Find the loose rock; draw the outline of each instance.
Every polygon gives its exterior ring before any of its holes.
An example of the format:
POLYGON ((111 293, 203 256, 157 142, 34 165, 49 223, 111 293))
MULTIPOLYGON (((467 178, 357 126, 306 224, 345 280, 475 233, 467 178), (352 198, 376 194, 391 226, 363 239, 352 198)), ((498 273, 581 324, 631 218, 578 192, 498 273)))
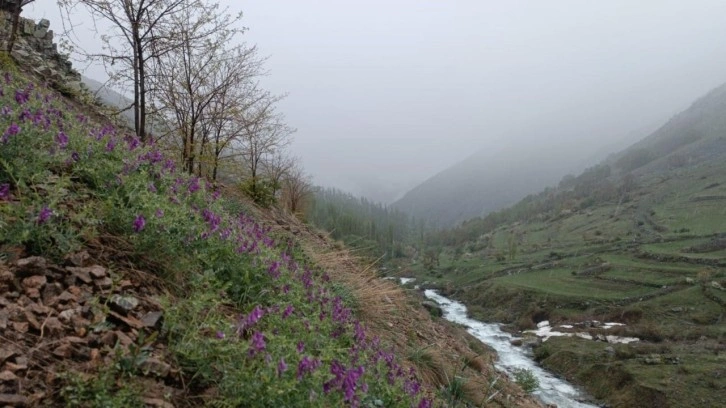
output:
POLYGON ((139 305, 139 300, 131 296, 123 296, 116 294, 111 297, 110 302, 111 307, 120 312, 126 314, 131 311, 139 305))
POLYGON ((0 372, 0 382, 13 382, 18 380, 18 377, 12 372, 8 370, 7 370, 0 372))
POLYGON ((142 362, 139 367, 142 371, 154 374, 160 377, 167 377, 171 369, 170 365, 153 357, 150 357, 142 362))
POLYGON ((94 281, 93 280, 90 274, 90 268, 74 267, 67 267, 66 270, 70 272, 74 276, 82 281, 83 283, 90 284, 94 281))
POLYGON ((18 407, 22 407, 27 405, 28 401, 26 397, 20 395, 10 394, 0 394, 0 405, 6 405, 18 407))
POLYGON ((143 316, 141 320, 145 327, 152 328, 157 327, 158 323, 159 324, 163 314, 162 312, 150 312, 143 316))

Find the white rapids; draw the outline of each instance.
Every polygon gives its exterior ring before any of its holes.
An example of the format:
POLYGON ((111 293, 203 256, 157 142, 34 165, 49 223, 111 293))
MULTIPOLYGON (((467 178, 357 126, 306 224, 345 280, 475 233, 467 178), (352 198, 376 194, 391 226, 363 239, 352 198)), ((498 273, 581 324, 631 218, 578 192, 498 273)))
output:
POLYGON ((484 343, 495 349, 498 355, 497 368, 510 375, 517 369, 528 369, 539 379, 539 387, 533 394, 546 404, 554 404, 559 408, 592 408, 597 406, 580 401, 586 398, 584 394, 572 385, 540 367, 532 358, 528 350, 524 348, 513 346, 510 342, 514 337, 510 334, 502 331, 499 324, 484 323, 467 317, 467 310, 465 305, 440 295, 434 290, 425 290, 424 294, 429 299, 436 301, 442 308, 444 318, 452 322, 464 325, 471 334, 484 343))

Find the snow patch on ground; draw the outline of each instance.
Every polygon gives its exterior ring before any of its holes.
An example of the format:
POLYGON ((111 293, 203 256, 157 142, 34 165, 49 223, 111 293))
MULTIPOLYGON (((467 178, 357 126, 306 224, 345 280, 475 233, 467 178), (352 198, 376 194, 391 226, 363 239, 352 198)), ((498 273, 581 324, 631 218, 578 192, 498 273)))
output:
MULTIPOLYGON (((589 340, 594 340, 593 336, 585 332, 568 332, 558 331, 550 325, 550 321, 542 321, 537 324, 537 330, 528 330, 523 333, 531 333, 541 338, 543 342, 552 337, 559 337, 563 336, 572 337, 574 336, 589 340)), ((608 343, 620 343, 625 344, 639 341, 639 339, 634 337, 624 337, 611 335, 604 336, 608 343)), ((612 322, 605 323, 593 322, 597 325, 595 327, 607 330, 619 326, 624 326, 624 324, 612 322)), ((560 325, 559 328, 566 329, 573 329, 574 325, 560 325)))

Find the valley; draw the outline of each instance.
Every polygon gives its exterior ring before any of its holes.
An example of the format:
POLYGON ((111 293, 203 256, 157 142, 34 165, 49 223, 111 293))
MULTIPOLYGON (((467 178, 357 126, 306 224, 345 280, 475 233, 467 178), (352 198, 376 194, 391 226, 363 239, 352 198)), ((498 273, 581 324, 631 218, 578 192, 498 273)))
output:
POLYGON ((438 288, 445 294, 466 303, 471 317, 484 321, 506 323, 514 333, 536 328, 537 323, 546 320, 560 325, 598 320, 619 322, 625 325, 606 331, 593 326, 586 330, 592 336, 611 334, 639 338, 637 343, 613 344, 574 337, 553 337, 535 347, 534 352, 542 366, 586 387, 588 392, 614 406, 719 406, 726 391, 725 363, 726 305, 726 165, 714 161, 642 177, 626 199, 584 208, 564 209, 497 226, 474 239, 457 241, 455 229, 435 247, 435 263, 414 262, 401 268, 416 277, 423 287, 438 288))

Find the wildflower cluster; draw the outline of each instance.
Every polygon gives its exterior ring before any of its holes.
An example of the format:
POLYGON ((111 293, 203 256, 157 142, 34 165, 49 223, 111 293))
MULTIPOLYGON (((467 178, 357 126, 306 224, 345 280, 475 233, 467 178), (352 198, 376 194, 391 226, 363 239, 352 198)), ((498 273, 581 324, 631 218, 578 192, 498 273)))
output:
POLYGON ((346 305, 327 274, 301 262, 292 244, 278 245, 270 230, 246 214, 229 212, 235 205, 221 197, 206 181, 177 172, 174 164, 155 143, 144 143, 109 124, 99 125, 47 89, 6 73, 0 88, 0 218, 0 244, 22 245, 30 252, 59 257, 97 236, 120 235, 134 246, 134 261, 185 289, 187 294, 168 304, 165 314, 165 331, 170 351, 177 357, 187 378, 213 385, 230 406, 377 406, 428 407, 431 402, 425 398, 415 372, 400 365, 392 351, 369 333, 346 305), (228 315, 229 304, 246 313, 233 319, 228 315))

